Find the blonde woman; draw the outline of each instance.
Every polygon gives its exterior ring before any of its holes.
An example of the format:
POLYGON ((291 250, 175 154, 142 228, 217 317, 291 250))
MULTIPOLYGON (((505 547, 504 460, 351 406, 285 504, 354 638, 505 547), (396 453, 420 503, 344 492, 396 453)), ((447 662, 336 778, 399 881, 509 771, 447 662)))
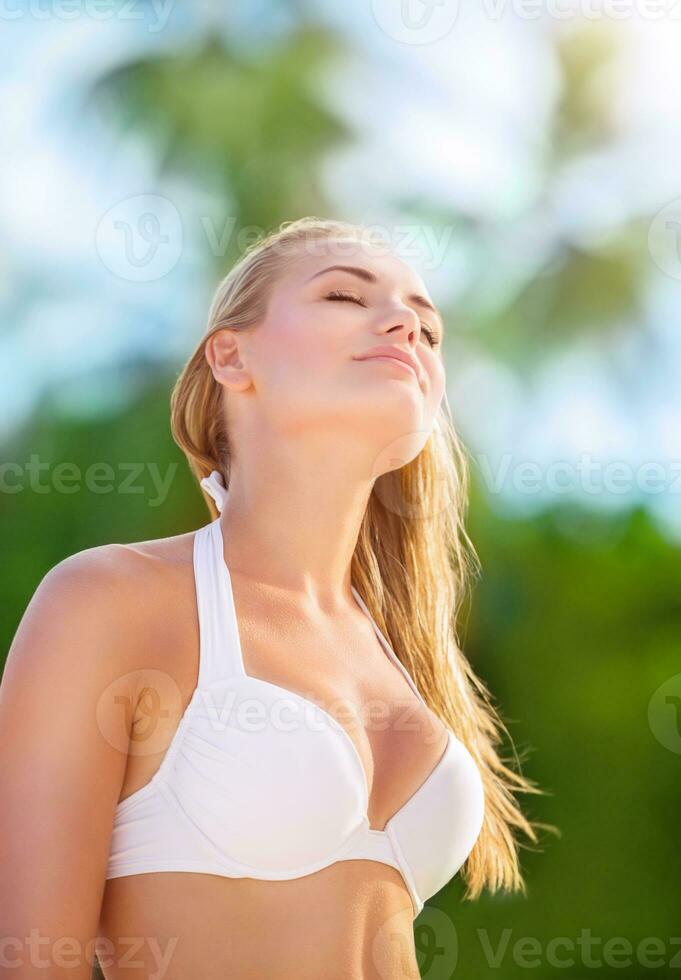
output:
POLYGON ((45 576, 25 613, 11 650, 1 690, 3 935, 18 938, 11 954, 22 961, 21 978, 45 976, 22 937, 37 929, 51 977, 89 978, 94 938, 106 978, 333 980, 418 977, 412 923, 427 901, 461 869, 470 899, 485 889, 522 889, 517 846, 536 835, 514 796, 532 787, 497 755, 501 723, 456 641, 456 616, 475 554, 462 525, 467 488, 465 458, 446 411, 442 321, 421 279, 409 265, 358 226, 309 218, 288 223, 250 248, 217 288, 204 335, 177 381, 171 399, 173 434, 205 494, 211 520, 195 532, 158 540, 88 549, 63 560, 45 576))

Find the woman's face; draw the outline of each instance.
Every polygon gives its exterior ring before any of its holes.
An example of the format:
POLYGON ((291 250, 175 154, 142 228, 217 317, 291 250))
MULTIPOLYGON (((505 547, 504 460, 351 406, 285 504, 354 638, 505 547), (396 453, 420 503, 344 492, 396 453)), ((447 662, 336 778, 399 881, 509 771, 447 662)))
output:
POLYGON ((332 435, 351 432, 356 439, 368 443, 375 474, 403 465, 415 456, 427 441, 444 392, 445 374, 442 357, 442 322, 419 275, 398 257, 364 243, 324 241, 290 259, 288 268, 274 286, 265 318, 253 331, 241 336, 240 351, 255 390, 259 408, 280 431, 291 434, 320 429, 332 435), (393 358, 375 356, 375 347, 401 353, 415 368, 393 358))

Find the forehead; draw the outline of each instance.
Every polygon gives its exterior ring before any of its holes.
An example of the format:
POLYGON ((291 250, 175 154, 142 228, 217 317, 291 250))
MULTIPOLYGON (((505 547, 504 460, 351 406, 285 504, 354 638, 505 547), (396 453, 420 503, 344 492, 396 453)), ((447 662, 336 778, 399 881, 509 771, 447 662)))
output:
MULTIPOLYGON (((376 244, 368 242, 344 239, 324 239, 306 242, 295 255, 291 256, 289 266, 281 281, 283 285, 295 288, 306 285, 313 276, 321 282, 324 278, 318 274, 329 267, 350 266, 371 272, 378 280, 377 285, 395 286, 405 291, 416 292, 429 296, 422 278, 409 264, 394 253, 388 244, 376 244)), ((351 276, 359 283, 357 276, 351 276)), ((338 275, 344 274, 339 270, 338 275)))

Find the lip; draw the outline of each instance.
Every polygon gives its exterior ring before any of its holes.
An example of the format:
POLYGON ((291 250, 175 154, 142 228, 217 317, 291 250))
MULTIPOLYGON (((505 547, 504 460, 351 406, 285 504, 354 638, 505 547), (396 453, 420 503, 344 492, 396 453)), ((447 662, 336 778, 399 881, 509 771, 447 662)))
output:
POLYGON ((421 384, 421 375, 420 368, 417 361, 412 355, 400 348, 393 346, 382 345, 370 349, 355 358, 360 360, 382 358, 387 358, 400 361, 410 368, 421 384))

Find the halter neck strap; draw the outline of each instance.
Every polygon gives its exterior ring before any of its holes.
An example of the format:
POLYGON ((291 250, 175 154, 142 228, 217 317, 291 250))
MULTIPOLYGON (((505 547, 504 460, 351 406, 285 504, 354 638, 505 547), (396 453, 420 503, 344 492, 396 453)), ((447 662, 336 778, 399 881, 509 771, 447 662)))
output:
POLYGON ((221 513, 228 496, 229 490, 225 487, 223 475, 217 470, 213 470, 209 476, 203 478, 200 482, 200 486, 212 497, 215 502, 218 512, 221 513))

